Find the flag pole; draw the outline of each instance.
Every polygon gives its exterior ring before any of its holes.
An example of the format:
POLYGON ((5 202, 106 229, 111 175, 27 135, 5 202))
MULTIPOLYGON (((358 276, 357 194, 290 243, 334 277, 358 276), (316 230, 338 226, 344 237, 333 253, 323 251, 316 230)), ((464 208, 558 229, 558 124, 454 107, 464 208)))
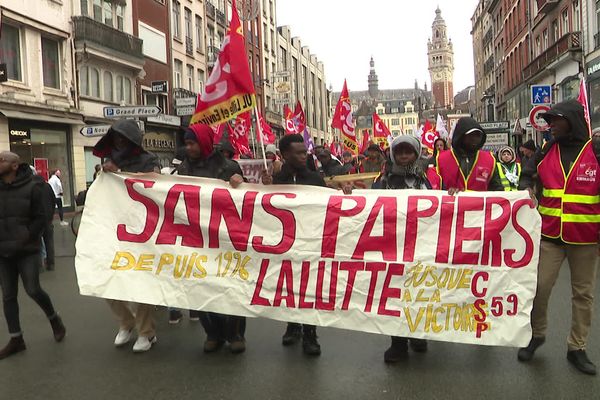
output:
MULTIPOLYGON (((266 154, 264 142, 264 138, 262 128, 260 121, 259 116, 257 105, 255 105, 254 108, 257 124, 258 131, 260 136, 260 142, 262 150, 264 166, 266 171, 268 168, 266 157, 265 159, 266 154)), ((253 139, 253 144, 254 142, 254 137, 253 139)))

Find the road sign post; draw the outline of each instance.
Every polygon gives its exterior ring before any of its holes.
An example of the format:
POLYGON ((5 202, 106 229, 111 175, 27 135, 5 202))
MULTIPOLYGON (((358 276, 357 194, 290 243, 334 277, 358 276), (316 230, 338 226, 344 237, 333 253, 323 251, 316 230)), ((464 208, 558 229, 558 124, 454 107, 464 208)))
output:
POLYGON ((549 129, 549 125, 540 115, 550 110, 550 106, 541 105, 533 107, 529 115, 529 121, 533 128, 538 131, 543 132, 549 129))

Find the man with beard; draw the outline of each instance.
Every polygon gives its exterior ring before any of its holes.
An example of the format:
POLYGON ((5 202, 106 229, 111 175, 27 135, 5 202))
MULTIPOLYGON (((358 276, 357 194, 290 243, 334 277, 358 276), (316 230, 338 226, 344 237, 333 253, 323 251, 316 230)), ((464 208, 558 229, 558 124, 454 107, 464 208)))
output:
POLYGON ((600 185, 599 166, 600 144, 597 139, 590 140, 583 107, 575 100, 557 104, 542 116, 550 125, 553 139, 535 153, 529 163, 523 167, 519 188, 529 190, 532 197, 536 186, 541 189, 538 210, 542 217, 542 237, 538 271, 537 290, 531 315, 532 337, 528 346, 519 350, 517 358, 521 361, 528 361, 532 359, 537 348, 545 342, 547 323, 547 309, 551 291, 557 280, 562 263, 567 258, 571 274, 571 301, 572 305, 571 330, 567 340, 567 360, 584 374, 596 375, 596 366, 587 358, 586 349, 592 318, 597 269, 598 242, 600 231, 600 185))

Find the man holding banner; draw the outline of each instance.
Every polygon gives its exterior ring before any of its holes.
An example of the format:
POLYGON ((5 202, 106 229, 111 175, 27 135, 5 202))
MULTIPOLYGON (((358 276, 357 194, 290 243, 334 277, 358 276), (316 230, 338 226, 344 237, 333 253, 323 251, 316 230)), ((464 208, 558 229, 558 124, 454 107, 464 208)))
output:
MULTIPOLYGON (((186 157, 178 170, 179 175, 212 178, 228 181, 233 188, 238 187, 243 181, 243 175, 240 167, 235 161, 226 159, 222 153, 213 147, 213 130, 208 125, 196 124, 186 130, 184 136, 186 148, 186 157)), ((227 340, 230 344, 230 349, 233 354, 244 352, 246 348, 244 335, 246 323, 245 317, 233 316, 208 312, 200 312, 200 319, 207 336, 204 346, 204 352, 208 353, 218 351, 227 340)))
POLYGON ((567 257, 571 273, 572 299, 572 326, 567 341, 567 360, 585 374, 596 375, 596 367, 588 358, 585 350, 591 325, 597 270, 598 239, 600 232, 600 179, 598 175, 600 150, 600 142, 590 139, 584 116, 584 108, 575 100, 557 104, 542 116, 549 124, 554 138, 542 150, 538 150, 523 170, 519 188, 529 190, 532 195, 535 186, 541 189, 538 209, 542 217, 542 236, 537 286, 531 317, 533 336, 528 346, 519 350, 517 358, 521 361, 528 361, 532 359, 537 348, 545 342, 547 323, 547 308, 552 289, 558 277, 563 262, 567 257))

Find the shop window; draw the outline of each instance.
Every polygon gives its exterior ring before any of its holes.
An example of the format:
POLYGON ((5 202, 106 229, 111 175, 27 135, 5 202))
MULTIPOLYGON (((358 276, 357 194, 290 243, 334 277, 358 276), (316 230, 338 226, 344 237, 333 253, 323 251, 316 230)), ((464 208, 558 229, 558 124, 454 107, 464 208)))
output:
POLYGON ((105 71, 103 75, 103 87, 104 91, 103 96, 104 100, 108 101, 109 102, 113 102, 113 80, 112 75, 109 71, 105 71))
POLYGON ((12 80, 19 81, 23 81, 21 62, 21 54, 20 31, 18 28, 2 23, 2 34, 0 40, 0 59, 2 62, 7 64, 7 77, 12 80))
POLYGON ((590 110, 592 125, 593 128, 600 127, 600 79, 594 79, 589 82, 590 89, 589 92, 590 110))
POLYGON ((561 85, 562 95, 562 101, 570 100, 575 99, 578 97, 579 91, 579 80, 577 79, 571 79, 561 85))
POLYGON ((41 159, 46 161, 48 165, 48 169, 50 173, 59 168, 62 174, 61 179, 63 189, 63 204, 68 207, 72 205, 71 186, 72 176, 69 167, 69 161, 70 153, 67 144, 67 134, 65 130, 46 128, 41 129, 35 128, 30 128, 30 139, 14 141, 10 141, 10 151, 18 154, 23 162, 34 165, 34 159, 41 159))
POLYGON ((44 86, 57 89, 60 89, 60 73, 59 50, 59 45, 58 41, 42 37, 42 56, 43 76, 44 86))

